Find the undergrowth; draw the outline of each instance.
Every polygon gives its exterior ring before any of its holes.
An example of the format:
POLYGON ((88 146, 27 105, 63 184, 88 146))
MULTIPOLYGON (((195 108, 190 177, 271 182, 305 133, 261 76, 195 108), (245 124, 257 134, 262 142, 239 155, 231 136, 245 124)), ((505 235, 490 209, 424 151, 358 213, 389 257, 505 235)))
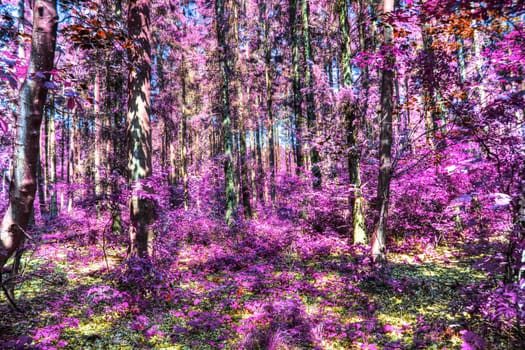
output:
POLYGON ((442 246, 413 246, 410 251, 391 252, 386 268, 379 268, 370 261, 367 248, 349 245, 347 237, 337 232, 319 232, 294 226, 289 221, 273 217, 238 228, 234 232, 209 219, 178 221, 177 226, 170 226, 173 232, 160 235, 153 260, 126 260, 119 236, 104 237, 106 244, 102 246, 102 228, 96 234, 95 244, 87 244, 83 235, 65 235, 43 238, 24 257, 25 270, 16 291, 17 304, 25 313, 11 311, 2 298, 0 325, 0 348, 66 349, 451 349, 507 349, 513 346, 511 337, 494 333, 482 338, 487 333, 479 314, 465 298, 467 288, 490 283, 490 278, 479 263, 491 252, 488 241, 485 252, 475 255, 459 244, 442 246))

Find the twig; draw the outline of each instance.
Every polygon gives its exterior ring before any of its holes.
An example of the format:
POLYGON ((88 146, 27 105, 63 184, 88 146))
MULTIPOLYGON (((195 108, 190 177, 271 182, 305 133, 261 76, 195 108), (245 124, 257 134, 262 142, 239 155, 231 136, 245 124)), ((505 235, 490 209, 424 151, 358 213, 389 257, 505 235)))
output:
POLYGON ((15 302, 11 297, 2 280, 2 275, 0 272, 0 284, 3 291, 10 306, 17 311, 21 313, 23 313, 23 311, 17 306, 15 302))

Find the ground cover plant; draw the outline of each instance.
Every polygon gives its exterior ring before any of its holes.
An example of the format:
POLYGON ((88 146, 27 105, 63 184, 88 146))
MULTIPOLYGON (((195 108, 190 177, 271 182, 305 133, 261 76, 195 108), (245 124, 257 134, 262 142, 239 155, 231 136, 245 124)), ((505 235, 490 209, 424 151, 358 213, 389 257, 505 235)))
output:
MULTIPOLYGON (((369 248, 352 246, 344 235, 334 232, 327 234, 290 223, 289 219, 269 218, 253 222, 234 236, 223 224, 208 220, 194 221, 183 218, 189 214, 174 212, 173 216, 177 219, 176 231, 162 232, 179 243, 158 249, 152 261, 125 261, 126 253, 115 237, 108 237, 105 248, 101 243, 105 228, 101 226, 94 237, 98 243, 89 243, 83 234, 47 234, 30 246, 16 290, 17 305, 25 312, 14 313, 5 303, 2 307, 2 336, 4 348, 80 348, 267 349, 330 349, 503 348, 518 346, 519 329, 512 329, 515 316, 509 315, 514 305, 504 297, 497 300, 499 291, 498 280, 490 277, 484 269, 485 259, 498 251, 498 237, 475 238, 465 246, 455 242, 440 246, 417 242, 411 247, 398 247, 385 268, 379 269, 371 262, 369 248), (497 323, 484 314, 497 315, 501 307, 506 308, 497 323)), ((70 229, 82 232, 86 217, 72 227, 68 217, 67 225, 53 232, 70 229)), ((90 220, 95 228, 98 220, 90 220)))
POLYGON ((87 1, 24 0, 0 3, 0 250, 0 349, 525 349, 525 158, 524 5, 522 1, 212 0, 91 0, 87 1))

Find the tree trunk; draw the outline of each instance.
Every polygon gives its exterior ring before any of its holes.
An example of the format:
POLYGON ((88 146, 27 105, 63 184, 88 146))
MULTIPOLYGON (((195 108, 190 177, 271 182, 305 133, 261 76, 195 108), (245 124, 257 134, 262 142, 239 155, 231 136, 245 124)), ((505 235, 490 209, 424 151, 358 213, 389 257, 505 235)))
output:
POLYGON ((132 65, 129 72, 129 91, 127 121, 128 153, 128 167, 132 192, 129 205, 130 215, 130 238, 129 255, 133 257, 148 258, 152 252, 152 244, 153 232, 150 226, 154 220, 155 213, 154 202, 146 196, 153 190, 142 182, 152 175, 152 145, 150 115, 151 46, 150 35, 150 0, 131 0, 129 4, 128 21, 128 34, 131 45, 128 53, 132 65))
POLYGON ((313 141, 317 135, 317 131, 315 107, 313 75, 312 71, 313 59, 310 39, 309 20, 309 0, 301 0, 301 12, 302 24, 303 44, 305 63, 306 68, 304 73, 305 81, 305 85, 307 89, 305 96, 307 121, 308 130, 310 137, 310 152, 311 168, 312 174, 315 178, 313 184, 313 188, 321 189, 322 181, 321 169, 319 165, 320 159, 319 152, 313 141))
MULTIPOLYGON (((264 38, 263 45, 263 50, 265 65, 264 73, 265 79, 265 100, 268 125, 268 133, 269 137, 268 141, 269 155, 270 179, 270 197, 273 204, 275 201, 275 183, 276 161, 274 135, 275 130, 273 116, 273 99, 272 76, 271 55, 272 45, 270 41, 270 26, 267 5, 265 1, 259 1, 258 5, 259 9, 259 16, 260 20, 263 24, 263 34, 264 38)), ((260 132, 258 129, 257 137, 260 137, 260 132)), ((262 172, 258 176, 263 176, 262 172)), ((257 152, 260 152, 259 147, 257 152)), ((262 161, 261 164, 261 171, 262 169, 262 161)), ((258 138, 258 144, 260 143, 258 138)))
POLYGON ((301 73, 300 68, 299 39, 297 13, 297 0, 289 0, 289 8, 290 34, 292 57, 292 105, 294 120, 294 132, 292 135, 292 140, 296 164, 296 173, 300 174, 301 170, 304 165, 304 159, 302 142, 303 132, 303 119, 301 103, 302 100, 300 75, 301 73))
POLYGON ((48 154, 49 170, 48 185, 50 194, 49 199, 50 200, 49 207, 49 211, 50 219, 56 218, 58 211, 57 202, 56 179, 56 135, 55 118, 54 99, 52 94, 49 104, 48 127, 48 136, 49 140, 48 145, 48 154))
POLYGON ((257 120, 257 126, 255 132, 255 147, 257 159, 257 169, 255 177, 256 177, 257 196, 258 202, 264 205, 265 201, 265 197, 264 184, 265 180, 264 173, 264 168, 262 150, 263 146, 262 145, 261 129, 263 126, 259 117, 257 120))
MULTIPOLYGON (((353 192, 350 196, 349 202, 352 216, 353 240, 355 244, 365 244, 367 240, 364 212, 364 200, 361 190, 360 163, 360 151, 358 143, 358 130, 355 123, 359 116, 358 112, 353 101, 348 101, 344 108, 347 138, 348 154, 348 167, 350 183, 353 187, 353 192)), ((339 7, 339 19, 343 42, 342 58, 343 86, 348 89, 352 89, 351 45, 350 28, 348 17, 348 8, 346 0, 340 0, 339 7)))
MULTIPOLYGON (((18 0, 18 19, 17 23, 18 27, 18 33, 19 35, 23 35, 25 31, 24 29, 25 15, 25 0, 18 0)), ((19 40, 18 45, 18 58, 21 59, 25 58, 26 55, 25 50, 25 41, 23 40, 19 40)))
MULTIPOLYGON (((103 162, 102 157, 102 128, 103 124, 102 117, 100 112, 101 98, 101 86, 100 71, 95 62, 94 94, 94 131, 95 135, 94 148, 94 186, 95 196, 99 197, 103 194, 101 171, 101 166, 103 162)), ((99 214, 101 210, 97 209, 97 214, 99 214)))
MULTIPOLYGON (((240 184, 241 195, 244 217, 247 219, 251 219, 253 215, 253 212, 251 204, 251 195, 249 178, 248 173, 248 163, 245 119, 246 115, 245 110, 243 86, 241 76, 242 78, 241 66, 237 68, 239 75, 236 86, 238 103, 237 104, 237 110, 238 132, 239 138, 238 142, 239 146, 239 155, 240 175, 237 180, 240 184)), ((238 64, 241 59, 239 31, 241 30, 241 24, 239 19, 241 10, 235 1, 233 5, 234 17, 234 34, 236 59, 238 64)), ((248 85, 247 95, 250 96, 250 89, 248 85)))
MULTIPOLYGON (((239 141, 240 145, 239 150, 240 154, 241 176, 240 183, 241 181, 241 189, 244 217, 247 219, 252 219, 253 213, 251 203, 251 195, 249 179, 248 174, 248 161, 246 141, 246 130, 245 130, 243 105, 240 101, 239 116, 239 141)), ((242 90, 240 97, 242 100, 242 90)))
POLYGON ((74 109, 69 118, 69 128, 68 139, 69 143, 68 166, 68 173, 67 177, 68 189, 68 204, 67 209, 69 214, 70 212, 71 214, 73 205, 75 191, 72 188, 71 184, 75 184, 77 177, 77 173, 75 164, 77 164, 77 149, 79 141, 78 134, 78 119, 77 114, 74 109))
POLYGON ((185 210, 188 210, 189 206, 189 193, 188 164, 188 153, 187 144, 188 146, 187 116, 190 106, 188 99, 188 89, 187 82, 189 69, 186 66, 186 62, 183 55, 182 60, 182 74, 181 78, 182 90, 182 99, 183 105, 180 126, 180 140, 181 176, 183 187, 183 197, 185 210))
POLYGON ((36 186, 36 171, 38 164, 40 129, 45 101, 47 96, 47 90, 45 83, 50 80, 50 72, 53 68, 58 21, 56 0, 35 0, 33 7, 33 27, 30 58, 27 75, 20 92, 19 113, 16 123, 16 133, 13 157, 13 166, 10 187, 9 206, 1 222, 0 270, 7 260, 23 244, 26 229, 32 213, 36 186))
POLYGON ((237 213, 237 204, 234 177, 233 152, 233 138, 231 120, 230 104, 229 85, 229 79, 231 72, 230 56, 229 58, 230 51, 226 43, 226 38, 228 23, 225 13, 225 7, 224 0, 216 0, 215 4, 216 24, 216 31, 219 53, 219 61, 221 76, 221 85, 220 89, 221 105, 221 114, 224 143, 224 165, 225 183, 226 205, 225 220, 228 225, 232 225, 236 219, 237 213))
POLYGON ((430 24, 426 24, 422 27, 423 49, 424 54, 423 71, 422 75, 423 77, 423 109, 426 133, 426 140, 431 150, 436 150, 436 142, 440 142, 434 138, 437 127, 437 109, 438 107, 436 99, 435 77, 433 73, 435 66, 435 55, 432 46, 433 40, 430 24))
MULTIPOLYGON (((106 158, 110 183, 109 189, 111 201, 111 231, 114 235, 122 233, 122 222, 121 209, 118 199, 121 190, 119 187, 119 177, 125 173, 127 158, 119 156, 125 152, 121 136, 124 123, 123 112, 122 94, 124 90, 124 83, 125 79, 123 71, 123 55, 120 51, 112 52, 107 51, 106 65, 105 74, 105 84, 107 91, 105 101, 105 108, 107 115, 106 120, 108 127, 108 140, 106 158)), ((122 19, 122 5, 120 0, 107 2, 106 0, 104 6, 108 14, 112 15, 117 23, 121 23, 122 19)))
MULTIPOLYGON (((382 71, 381 96, 380 130, 379 163, 379 172, 377 196, 377 206, 379 213, 379 217, 372 238, 372 257, 375 262, 384 263, 386 260, 386 244, 385 240, 386 234, 389 199, 390 185, 392 170, 391 150, 392 142, 393 81, 394 73, 394 57, 390 51, 393 44, 393 30, 392 26, 385 22, 384 25, 384 41, 383 48, 386 50, 385 65, 382 71)), ((393 9, 393 0, 384 0, 383 5, 383 16, 387 16, 393 9)))

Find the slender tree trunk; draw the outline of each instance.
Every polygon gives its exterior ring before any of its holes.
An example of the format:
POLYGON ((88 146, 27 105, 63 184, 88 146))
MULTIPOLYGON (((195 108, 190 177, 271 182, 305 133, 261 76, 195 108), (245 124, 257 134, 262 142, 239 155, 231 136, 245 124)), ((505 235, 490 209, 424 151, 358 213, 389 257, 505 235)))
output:
POLYGON ((465 47, 465 46, 463 38, 462 39, 460 35, 455 35, 457 43, 458 43, 458 49, 456 52, 458 62, 459 70, 458 69, 459 77, 459 81, 462 85, 466 80, 467 73, 466 68, 465 47))
MULTIPOLYGON (((364 200, 361 189, 360 162, 361 153, 358 142, 358 129, 355 122, 359 120, 359 112, 353 101, 348 101, 344 109, 347 138, 347 144, 349 149, 348 156, 348 169, 350 177, 350 183, 353 187, 353 192, 350 196, 349 202, 352 213, 353 240, 355 244, 365 244, 367 240, 367 236, 364 213, 364 200)), ((348 17, 348 8, 346 0, 340 0, 339 5, 339 18, 341 31, 343 42, 342 58, 343 84, 345 88, 352 89, 351 45, 350 28, 348 17)))
POLYGON ((128 167, 132 192, 129 205, 130 213, 130 239, 129 256, 146 258, 152 255, 152 246, 153 232, 151 226, 154 220, 155 214, 154 202, 147 198, 145 194, 152 191, 143 181, 152 175, 152 145, 150 115, 151 48, 150 21, 150 0, 131 0, 129 4, 128 21, 128 36, 132 45, 128 53, 132 64, 129 74, 129 93, 127 119, 128 155, 128 167))
MULTIPOLYGON (((243 206, 244 216, 247 219, 251 219, 253 215, 253 212, 251 204, 251 197, 250 184, 248 174, 248 160, 246 140, 246 133, 243 106, 242 102, 240 102, 239 117, 239 145, 241 172, 241 179, 240 177, 241 186, 242 202, 243 206)), ((241 92, 240 99, 242 99, 242 90, 241 92)))
POLYGON ((190 101, 188 101, 188 87, 187 81, 189 78, 189 70, 186 64, 186 62, 183 55, 182 62, 182 76, 181 76, 183 108, 180 124, 180 142, 181 176, 183 187, 183 193, 184 207, 187 211, 189 207, 189 190, 188 167, 188 151, 187 147, 188 143, 187 116, 190 108, 190 101))
POLYGON ((430 26, 425 24, 422 30, 424 59, 423 66, 423 77, 424 81, 423 88, 423 109, 426 133, 426 140, 431 150, 435 150, 436 148, 435 142, 436 120, 435 114, 437 113, 437 107, 435 95, 436 94, 435 87, 433 70, 435 69, 435 56, 432 48, 433 40, 430 30, 430 26))
POLYGON ((41 150, 39 146, 39 150, 37 160, 37 165, 36 176, 38 196, 38 203, 40 211, 40 215, 42 216, 46 216, 47 214, 46 204, 45 197, 45 186, 43 176, 43 172, 41 158, 41 150))
POLYGON ((477 76, 478 86, 477 92, 479 97, 480 105, 482 107, 486 106, 487 103, 486 98, 487 94, 485 90, 485 86, 482 84, 484 72, 483 69, 483 57, 482 53, 483 47, 483 41, 482 32, 477 29, 473 29, 473 51, 474 57, 477 76))
POLYGON ((68 204, 67 209, 70 214, 72 211, 73 204, 74 198, 74 191, 70 185, 76 183, 76 168, 75 164, 77 159, 76 154, 77 149, 75 145, 76 145, 78 131, 78 118, 75 110, 74 109, 69 118, 69 126, 68 141, 69 145, 68 162, 68 173, 67 177, 68 191, 68 204))
MULTIPOLYGON (((391 157, 392 137, 393 87, 394 67, 395 59, 392 53, 388 51, 393 46, 393 27, 385 22, 384 24, 384 41, 383 48, 387 51, 385 59, 385 66, 382 71, 381 96, 380 130, 379 163, 379 174, 377 196, 377 205, 379 213, 379 217, 372 238, 372 257, 375 262, 384 263, 386 260, 386 236, 387 220, 390 192, 390 184, 392 172, 392 162, 391 157)), ((393 0, 384 0, 383 5, 383 15, 386 16, 392 11, 394 6, 393 0)))
POLYGON ((292 105, 294 120, 294 132, 292 136, 293 142, 294 152, 297 168, 295 173, 300 174, 301 170, 304 165, 303 145, 303 119, 301 103, 302 99, 300 74, 301 75, 300 65, 299 44, 300 39, 299 32, 297 14, 298 5, 296 0, 289 0, 289 13, 292 59, 292 105))
POLYGON ((102 144, 102 117, 100 112, 101 98, 101 86, 100 71, 95 62, 94 94, 94 132, 95 136, 94 147, 94 184, 95 196, 99 197, 103 193, 101 171, 102 159, 101 155, 102 149, 101 142, 102 144))
POLYGON ((49 176, 48 183, 50 195, 49 209, 49 213, 51 220, 57 217, 58 211, 57 202, 56 179, 56 139, 55 120, 55 116, 54 99, 52 94, 49 103, 48 128, 48 134, 49 140, 48 144, 49 154, 48 153, 49 159, 49 176))
MULTIPOLYGON (((366 21, 368 4, 367 0, 358 0, 359 7, 358 20, 359 46, 361 51, 367 51, 370 45, 368 44, 370 36, 375 36, 375 31, 372 29, 372 33, 367 35, 366 21)), ((368 66, 363 67, 362 79, 362 87, 364 91, 365 99, 363 103, 361 116, 364 126, 368 121, 367 114, 368 108, 369 86, 369 71, 368 66)))
POLYGON ((79 140, 81 140, 78 145, 79 153, 79 162, 81 165, 83 171, 79 173, 80 179, 79 183, 82 183, 81 198, 85 198, 94 194, 93 181, 93 159, 92 155, 93 153, 92 149, 93 143, 91 139, 91 132, 92 128, 90 124, 90 119, 92 119, 92 115, 87 115, 84 113, 80 113, 80 119, 79 140))
MULTIPOLYGON (((25 30, 24 28, 25 16, 25 0, 18 0, 18 23, 17 21, 18 29, 18 33, 20 36, 24 34, 25 30)), ((24 41, 22 37, 19 38, 18 47, 18 58, 21 59, 25 58, 26 54, 25 51, 25 39, 24 41)))
MULTIPOLYGON (((126 152, 121 136, 124 123, 122 96, 124 89, 123 55, 120 51, 112 52, 107 51, 105 76, 106 96, 105 101, 106 107, 108 131, 108 139, 106 159, 110 183, 109 189, 111 201, 111 230, 113 234, 118 234, 122 233, 122 218, 120 205, 117 199, 121 190, 119 186, 119 177, 125 174, 125 165, 127 161, 126 157, 120 156, 126 152)), ((120 0, 112 1, 105 0, 104 6, 108 13, 112 15, 117 23, 122 23, 122 4, 120 0)))
MULTIPOLYGON (((275 143, 274 138, 275 130, 273 114, 273 104, 272 71, 271 61, 272 55, 272 45, 270 41, 270 25, 266 1, 259 1, 259 16, 260 20, 263 24, 263 34, 264 38, 263 45, 263 50, 265 65, 264 73, 265 79, 265 100, 268 123, 268 137, 269 159, 270 175, 269 190, 272 203, 275 202, 275 180, 276 164, 275 143)), ((262 173, 258 176, 263 176, 262 173)))
MULTIPOLYGON (((67 112, 62 118, 61 128, 60 145, 60 180, 63 182, 65 179, 65 172, 66 174, 65 165, 66 150, 67 144, 67 134, 68 130, 67 121, 67 114, 68 116, 67 112)), ((61 193, 63 194, 63 190, 61 193)), ((62 211, 63 207, 61 207, 62 211)))
POLYGON ((260 119, 258 117, 257 122, 257 127, 255 133, 255 145, 257 160, 256 185, 257 183, 257 197, 259 202, 264 205, 265 200, 264 187, 264 180, 265 182, 264 173, 264 168, 262 152, 262 143, 261 132, 262 124, 260 119))
MULTIPOLYGON (((70 113, 66 112, 63 116, 62 130, 61 137, 61 181, 63 182, 67 181, 68 177, 68 152, 66 148, 70 147, 69 146, 69 140, 70 122, 69 124, 70 117, 70 113)), ((60 212, 64 211, 66 207, 67 193, 67 186, 61 190, 61 197, 60 212)))
POLYGON ((315 107, 313 74, 312 70, 313 58, 310 38, 309 19, 309 0, 301 0, 301 6, 302 29, 303 39, 303 46, 305 62, 305 69, 304 74, 306 91, 305 96, 307 122, 308 130, 310 137, 310 152, 311 168, 312 174, 315 178, 313 185, 314 188, 321 188, 322 182, 322 178, 321 169, 319 165, 320 160, 320 155, 314 141, 317 136, 317 131, 315 107))
POLYGON ((230 50, 226 42, 226 37, 228 25, 227 17, 225 13, 225 0, 216 0, 215 4, 216 24, 216 30, 219 52, 219 61, 221 76, 221 85, 220 89, 221 103, 221 111, 224 145, 224 165, 225 183, 226 205, 225 220, 228 225, 232 225, 236 219, 237 213, 237 204, 234 177, 233 150, 233 139, 230 102, 229 85, 229 80, 231 73, 230 50))
POLYGON ((50 79, 49 73, 53 68, 58 21, 56 0, 35 0, 33 6, 33 29, 31 46, 30 59, 27 75, 20 92, 19 113, 16 123, 16 133, 13 157, 13 172, 11 178, 9 204, 6 212, 3 217, 0 229, 1 244, 0 249, 0 270, 9 257, 20 248, 26 235, 25 231, 27 227, 31 216, 36 188, 36 171, 38 164, 40 129, 45 101, 47 96, 47 90, 44 83, 50 79))
POLYGON ((45 214, 48 214, 49 187, 49 109, 44 106, 43 119, 42 127, 43 131, 43 140, 44 138, 43 153, 44 157, 42 160, 42 153, 40 154, 40 158, 42 173, 42 181, 44 189, 43 194, 44 202, 45 214))
MULTIPOLYGON (((161 134, 160 165, 163 173, 165 173, 168 169, 167 152, 169 141, 169 131, 168 124, 166 120, 167 116, 162 116, 159 120, 161 134)), ((162 93, 165 89, 164 60, 163 53, 163 46, 159 43, 155 43, 155 57, 158 86, 158 90, 162 93)), ((154 35, 155 41, 158 42, 158 36, 154 35)), ((169 172, 167 180, 170 185, 169 172)))
MULTIPOLYGON (((243 85, 241 80, 242 74, 241 68, 239 62, 242 59, 240 49, 241 44, 239 34, 241 24, 239 18, 242 10, 235 0, 233 3, 233 20, 235 51, 235 57, 238 67, 236 67, 238 74, 238 78, 236 83, 237 97, 237 113, 236 117, 238 134, 238 153, 239 157, 238 161, 239 167, 239 173, 238 180, 240 187, 240 191, 244 217, 247 219, 251 219, 253 215, 253 212, 251 204, 251 195, 249 178, 248 173, 248 162, 246 136, 245 120, 246 108, 244 101, 243 85)), ((250 95, 250 91, 248 86, 247 94, 250 95)))

